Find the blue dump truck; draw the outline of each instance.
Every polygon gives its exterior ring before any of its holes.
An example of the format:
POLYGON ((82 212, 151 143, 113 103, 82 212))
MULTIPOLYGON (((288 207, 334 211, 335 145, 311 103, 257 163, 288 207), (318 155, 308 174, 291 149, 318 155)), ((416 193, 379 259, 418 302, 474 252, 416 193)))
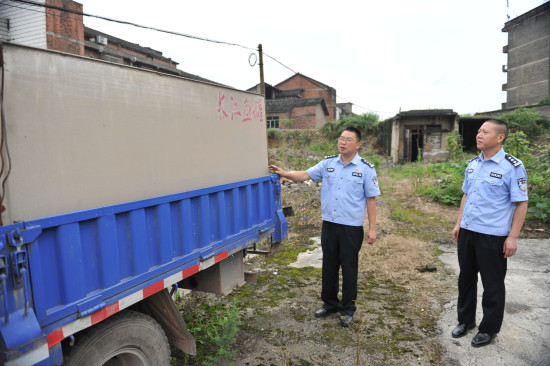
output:
POLYGON ((170 295, 178 287, 225 294, 245 283, 244 256, 262 242, 275 246, 287 237, 286 223, 281 207, 279 178, 267 173, 267 144, 263 97, 222 86, 175 77, 120 64, 11 44, 1 45, 2 86, 1 165, 0 288, 0 365, 170 365, 170 345, 194 355, 196 345, 170 295))

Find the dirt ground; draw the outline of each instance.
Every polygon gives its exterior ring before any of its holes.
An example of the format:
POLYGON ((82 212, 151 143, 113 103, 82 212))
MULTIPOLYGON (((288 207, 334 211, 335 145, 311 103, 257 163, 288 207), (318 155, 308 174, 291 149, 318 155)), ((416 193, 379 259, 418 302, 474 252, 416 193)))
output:
MULTIPOLYGON (((320 270, 320 229, 319 186, 313 183, 283 183, 283 206, 292 206, 296 215, 287 218, 289 239, 282 244, 276 256, 269 258, 258 256, 247 259, 247 269, 259 273, 257 284, 238 288, 228 299, 194 292, 185 302, 185 307, 191 309, 204 302, 229 302, 230 298, 238 298, 242 323, 234 348, 237 352, 230 362, 235 365, 472 365, 480 360, 475 356, 468 361, 451 347, 459 348, 463 354, 470 354, 473 348, 463 340, 452 343, 449 333, 455 325, 456 270, 453 266, 453 250, 450 232, 455 223, 458 210, 420 199, 413 195, 412 183, 380 173, 383 194, 378 199, 377 242, 371 246, 364 244, 360 254, 358 310, 351 328, 339 327, 337 315, 317 320, 312 313, 322 305, 320 298, 321 279, 320 270), (448 262, 443 262, 440 255, 448 262)), ((548 335, 548 319, 531 337, 548 335)), ((532 352, 548 352, 548 341, 532 352)), ((545 291, 547 298, 549 289, 547 281, 542 287, 532 291, 545 291)), ((521 365, 522 363, 493 363, 490 357, 485 364, 521 365)), ((550 315, 548 299, 546 303, 546 310, 536 316, 550 315)), ((502 345, 513 346, 498 340, 499 350, 503 352, 502 345)), ((184 364, 193 365, 192 359, 184 364)))

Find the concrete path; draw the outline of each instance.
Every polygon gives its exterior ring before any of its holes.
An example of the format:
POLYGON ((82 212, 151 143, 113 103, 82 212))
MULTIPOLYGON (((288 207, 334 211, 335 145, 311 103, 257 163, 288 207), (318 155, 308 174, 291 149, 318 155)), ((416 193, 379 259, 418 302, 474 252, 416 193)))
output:
MULTIPOLYGON (((508 260, 508 270, 506 279, 507 297, 504 322, 501 331, 490 345, 476 349, 470 345, 471 340, 477 332, 476 328, 467 335, 458 339, 451 338, 451 332, 457 323, 456 308, 456 295, 446 304, 439 321, 439 327, 441 334, 441 342, 444 348, 443 364, 454 366, 472 366, 476 365, 493 366, 497 365, 510 366, 550 366, 550 239, 537 240, 533 239, 519 239, 517 254, 508 260)), ((451 239, 439 245, 443 253, 439 258, 454 271, 457 279, 459 270, 455 244, 451 239)), ((322 252, 320 247, 314 250, 299 254, 298 261, 290 265, 297 267, 312 266, 321 267, 322 252)), ((482 285, 479 279, 478 292, 478 305, 477 324, 482 318, 481 304, 482 285)), ((320 238, 311 238, 315 241, 320 245, 320 238)))
MULTIPOLYGON (((444 364, 466 366, 474 365, 539 366, 550 366, 550 239, 520 239, 518 243, 518 252, 508 260, 508 268, 506 280, 506 305, 503 326, 492 344, 479 348, 472 347, 470 343, 477 330, 473 330, 463 338, 453 339, 450 334, 457 323, 456 306, 456 298, 450 300, 446 305, 439 322, 440 329, 442 333, 442 342, 445 349, 444 364)), ((453 242, 439 246, 445 252, 440 256, 441 260, 454 270, 458 278, 458 263, 455 244, 453 242)), ((477 324, 482 318, 481 304, 482 285, 479 279, 477 324)))

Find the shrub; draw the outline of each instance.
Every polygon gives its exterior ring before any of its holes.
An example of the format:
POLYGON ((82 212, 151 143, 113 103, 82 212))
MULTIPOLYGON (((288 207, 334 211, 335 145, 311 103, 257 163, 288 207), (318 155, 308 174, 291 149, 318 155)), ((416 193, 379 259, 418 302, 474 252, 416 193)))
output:
MULTIPOLYGON (((521 158, 526 168, 528 177, 529 199, 529 205, 527 219, 540 221, 546 223, 550 223, 550 146, 546 145, 538 155, 525 156, 521 158)), ((532 154, 532 150, 528 153, 532 154)))
POLYGON ((294 123, 294 119, 282 119, 280 123, 281 123, 285 128, 290 129, 293 123, 294 123))
POLYGON ((505 121, 509 127, 511 132, 523 131, 527 135, 529 139, 532 139, 543 133, 550 131, 550 123, 547 118, 538 112, 524 108, 520 108, 508 113, 500 115, 499 118, 505 121))
POLYGON ((326 139, 331 140, 338 138, 339 134, 337 131, 337 122, 326 122, 321 129, 321 131, 323 135, 326 139))
POLYGON ((355 115, 344 118, 337 122, 328 122, 323 126, 322 131, 323 135, 328 139, 335 139, 339 137, 343 130, 347 127, 351 126, 357 128, 361 131, 362 135, 373 134, 377 134, 377 128, 379 121, 379 115, 372 113, 367 113, 360 115, 355 115))
POLYGON ((268 139, 273 140, 280 140, 283 138, 283 134, 280 130, 271 128, 269 130, 268 128, 267 135, 268 139))
POLYGON ((228 362, 229 358, 235 355, 237 351, 233 346, 236 341, 236 337, 241 323, 241 319, 237 305, 238 301, 234 299, 232 306, 229 310, 227 310, 223 317, 219 317, 216 322, 207 331, 208 339, 216 346, 217 350, 214 355, 206 355, 207 360, 204 364, 208 366, 224 365, 233 365, 228 362))
MULTIPOLYGON (((238 305, 238 300, 234 299, 227 309, 223 304, 211 305, 201 304, 199 312, 188 313, 184 313, 184 319, 190 332, 194 335, 197 345, 197 356, 192 356, 183 353, 183 364, 188 365, 188 360, 205 365, 231 365, 228 361, 236 352, 234 346, 241 321, 238 305)), ((182 365, 177 360, 173 360, 172 365, 182 365)))
POLYGON ((454 161, 463 160, 463 155, 462 136, 456 131, 452 131, 446 138, 447 149, 450 154, 450 160, 454 161))
POLYGON ((438 185, 428 184, 421 185, 416 189, 416 194, 423 196, 427 196, 440 203, 451 206, 459 206, 463 195, 462 188, 464 177, 464 172, 468 162, 467 160, 457 163, 442 163, 432 164, 428 166, 427 171, 429 175, 438 179, 438 185))
POLYGON ((525 167, 531 167, 535 161, 535 157, 533 155, 533 149, 530 142, 525 134, 521 131, 517 132, 509 133, 507 140, 505 141, 504 148, 506 152, 522 160, 525 167))
POLYGON ((311 143, 308 147, 308 151, 312 152, 319 155, 326 156, 335 154, 336 151, 335 147, 335 143, 331 141, 325 140, 326 141, 315 142, 311 143))

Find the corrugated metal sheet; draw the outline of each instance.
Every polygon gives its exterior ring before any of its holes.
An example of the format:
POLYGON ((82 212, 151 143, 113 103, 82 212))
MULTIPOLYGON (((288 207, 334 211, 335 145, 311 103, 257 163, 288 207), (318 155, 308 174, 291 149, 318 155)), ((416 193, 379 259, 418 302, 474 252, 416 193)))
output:
MULTIPOLYGON (((25 237, 27 231, 42 230, 36 239, 21 248, 27 250, 33 297, 32 305, 40 326, 48 332, 61 325, 69 323, 82 315, 101 308, 147 286, 226 251, 231 253, 249 246, 270 235, 286 235, 286 229, 281 231, 279 191, 279 176, 271 175, 244 181, 96 209, 30 221, 0 228, 0 238, 18 227, 25 237)), ((22 306, 23 291, 19 289, 16 293, 18 298, 10 299, 10 312, 22 306)))

